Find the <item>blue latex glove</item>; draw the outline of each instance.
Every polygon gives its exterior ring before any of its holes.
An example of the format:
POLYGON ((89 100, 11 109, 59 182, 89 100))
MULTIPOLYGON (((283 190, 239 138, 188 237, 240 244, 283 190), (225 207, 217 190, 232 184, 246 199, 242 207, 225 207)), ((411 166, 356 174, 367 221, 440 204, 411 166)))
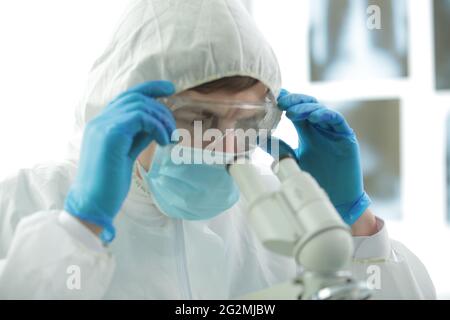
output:
POLYGON ((328 194, 331 201, 346 223, 351 225, 361 216, 372 202, 364 190, 358 142, 354 132, 349 126, 343 116, 337 112, 329 109, 319 103, 315 98, 300 94, 291 94, 283 89, 278 99, 279 108, 286 112, 286 116, 292 121, 298 133, 300 142, 299 147, 296 151, 298 162, 301 168, 311 174, 328 194))
POLYGON ((113 220, 119 211, 129 191, 134 163, 139 155, 151 142, 155 141, 161 145, 169 145, 172 132, 177 128, 172 114, 167 107, 152 98, 173 95, 175 90, 172 82, 156 81, 142 84, 131 89, 117 97, 104 109, 102 113, 87 124, 84 134, 77 176, 66 198, 65 205, 65 211, 84 221, 103 227, 101 238, 106 242, 112 241, 115 235, 113 220))

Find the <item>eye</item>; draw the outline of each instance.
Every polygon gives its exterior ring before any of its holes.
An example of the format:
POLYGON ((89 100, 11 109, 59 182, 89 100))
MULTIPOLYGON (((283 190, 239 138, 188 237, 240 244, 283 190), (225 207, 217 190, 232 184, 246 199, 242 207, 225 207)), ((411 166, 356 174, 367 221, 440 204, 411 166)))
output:
POLYGON ((209 119, 215 116, 214 114, 209 111, 204 110, 203 112, 202 110, 201 117, 203 119, 209 119))
POLYGON ((209 111, 205 110, 203 110, 201 114, 201 116, 198 120, 202 121, 204 128, 208 128, 217 126, 217 115, 209 111))

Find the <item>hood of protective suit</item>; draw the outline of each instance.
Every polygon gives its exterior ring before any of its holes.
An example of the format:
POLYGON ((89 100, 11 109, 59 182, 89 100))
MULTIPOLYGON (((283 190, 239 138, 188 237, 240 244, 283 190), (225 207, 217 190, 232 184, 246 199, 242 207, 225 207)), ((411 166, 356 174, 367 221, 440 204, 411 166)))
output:
MULTIPOLYGON (((280 70, 275 54, 240 0, 134 0, 126 11, 112 40, 104 53, 95 63, 90 73, 87 91, 76 112, 76 127, 79 135, 86 123, 94 117, 115 97, 133 86, 143 82, 155 80, 168 80, 174 82, 177 93, 211 81, 230 76, 249 76, 262 81, 277 97, 280 90, 281 82, 280 70)), ((81 138, 72 143, 72 156, 76 155, 81 138)))

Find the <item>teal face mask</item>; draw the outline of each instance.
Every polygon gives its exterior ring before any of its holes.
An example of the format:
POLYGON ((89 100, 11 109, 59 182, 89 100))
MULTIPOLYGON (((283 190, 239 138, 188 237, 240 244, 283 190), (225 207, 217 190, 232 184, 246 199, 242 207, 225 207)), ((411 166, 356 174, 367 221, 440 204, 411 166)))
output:
POLYGON ((169 217, 190 220, 206 220, 214 217, 233 206, 239 199, 239 190, 223 164, 206 164, 201 161, 186 161, 189 163, 180 163, 179 151, 191 154, 198 159, 199 151, 201 156, 203 150, 182 147, 176 151, 177 146, 170 145, 165 147, 157 146, 150 170, 146 172, 139 166, 141 175, 148 185, 154 200, 159 209, 169 217))

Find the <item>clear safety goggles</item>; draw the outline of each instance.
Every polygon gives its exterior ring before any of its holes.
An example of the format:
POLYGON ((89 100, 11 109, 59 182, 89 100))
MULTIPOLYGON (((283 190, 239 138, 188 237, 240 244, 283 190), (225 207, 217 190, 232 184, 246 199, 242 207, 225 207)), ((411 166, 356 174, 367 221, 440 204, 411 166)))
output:
POLYGON ((270 136, 272 131, 279 123, 282 113, 277 106, 276 100, 271 94, 266 96, 265 101, 256 103, 235 101, 208 101, 176 96, 160 99, 173 113, 177 127, 178 142, 181 146, 226 153, 238 153, 247 152, 257 147, 259 138, 270 136))

